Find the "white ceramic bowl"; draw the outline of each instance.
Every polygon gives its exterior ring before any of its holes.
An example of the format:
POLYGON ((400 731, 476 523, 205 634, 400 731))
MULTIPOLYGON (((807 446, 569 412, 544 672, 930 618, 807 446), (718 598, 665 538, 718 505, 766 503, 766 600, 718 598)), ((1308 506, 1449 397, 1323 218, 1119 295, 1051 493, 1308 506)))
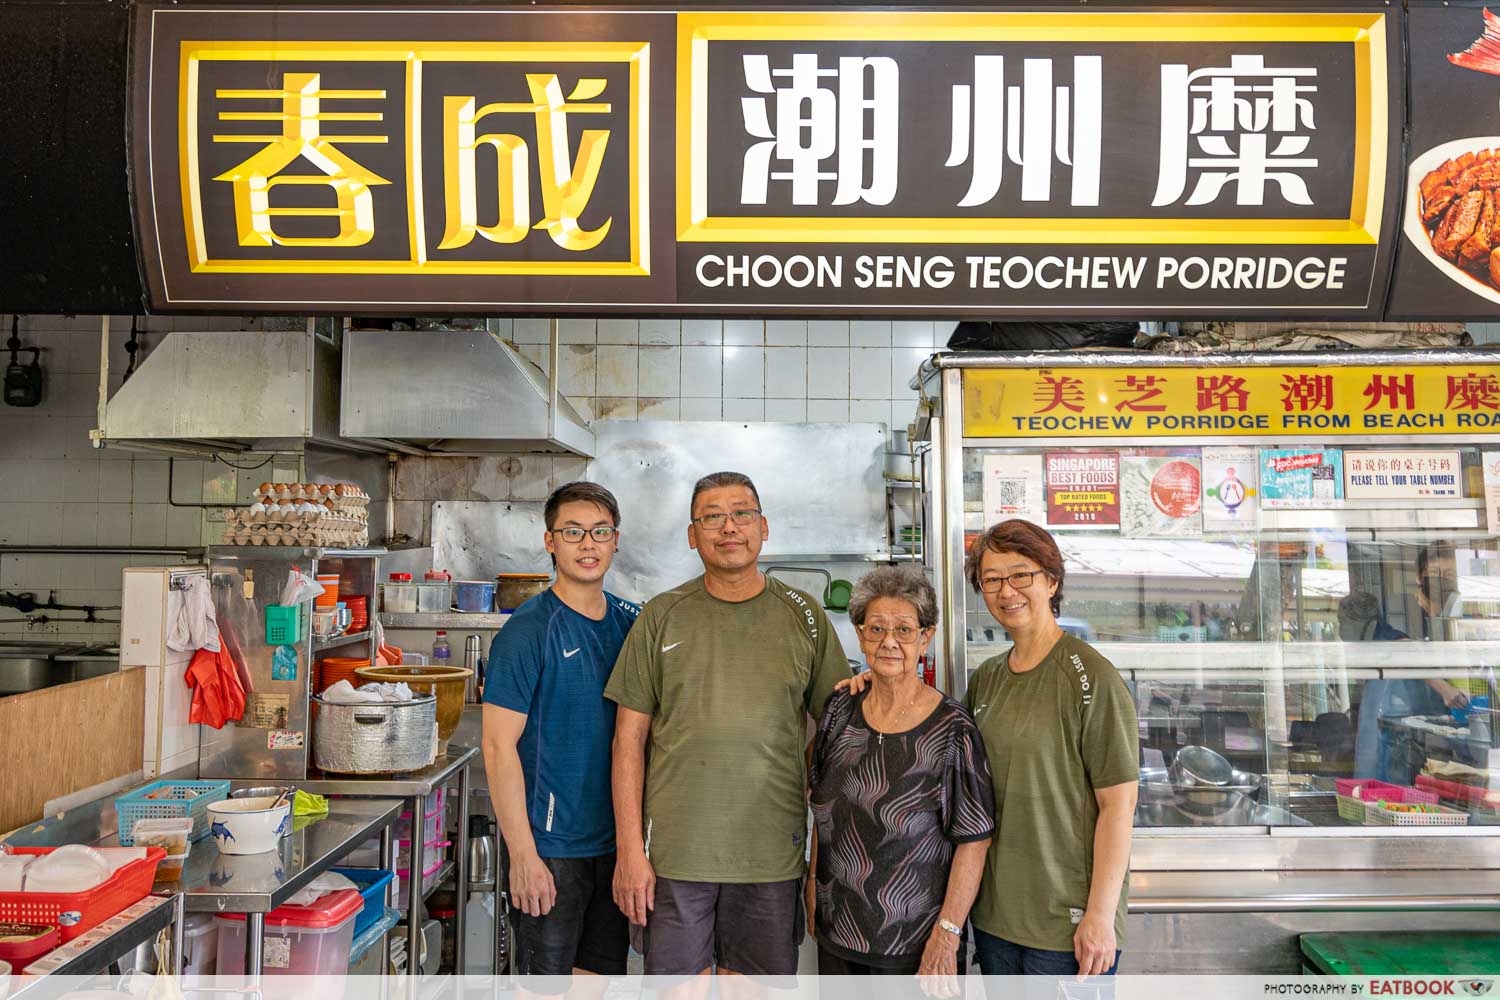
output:
POLYGON ((270 808, 275 799, 269 797, 222 800, 209 805, 210 832, 221 854, 240 855, 258 854, 273 851, 282 835, 289 831, 291 826, 291 804, 289 800, 278 808, 270 808))

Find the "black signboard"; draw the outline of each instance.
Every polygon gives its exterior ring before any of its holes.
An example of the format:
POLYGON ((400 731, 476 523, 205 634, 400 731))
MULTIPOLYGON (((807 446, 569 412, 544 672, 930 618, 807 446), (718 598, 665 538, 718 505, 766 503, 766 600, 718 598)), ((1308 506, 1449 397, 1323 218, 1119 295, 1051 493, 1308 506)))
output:
POLYGON ((1500 316, 1500 112, 1500 18, 1481 6, 1412 3, 1409 12, 1411 114, 1408 163, 1404 176, 1398 253, 1389 310, 1394 319, 1492 319, 1500 316))
POLYGON ((1384 4, 1199 11, 720 11, 242 7, 207 10, 146 4, 138 8, 133 68, 133 187, 150 301, 158 311, 717 313, 1283 317, 1376 318, 1382 307, 1393 239, 1402 98, 1398 15, 1384 4))

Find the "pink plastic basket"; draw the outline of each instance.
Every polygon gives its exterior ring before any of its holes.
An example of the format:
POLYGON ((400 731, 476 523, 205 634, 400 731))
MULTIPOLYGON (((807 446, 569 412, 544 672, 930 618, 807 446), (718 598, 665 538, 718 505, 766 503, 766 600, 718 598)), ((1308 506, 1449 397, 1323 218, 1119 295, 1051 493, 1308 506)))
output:
POLYGON ((1369 802, 1382 800, 1392 802, 1412 804, 1418 803, 1435 804, 1440 800, 1436 793, 1426 790, 1392 784, 1372 779, 1337 779, 1335 783, 1337 795, 1369 802))

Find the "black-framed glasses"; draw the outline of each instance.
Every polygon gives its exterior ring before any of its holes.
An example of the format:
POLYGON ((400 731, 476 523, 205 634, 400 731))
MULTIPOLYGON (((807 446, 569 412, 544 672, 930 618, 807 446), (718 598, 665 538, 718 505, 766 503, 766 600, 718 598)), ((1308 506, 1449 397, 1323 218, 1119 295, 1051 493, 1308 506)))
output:
POLYGON ((992 576, 982 577, 980 583, 980 590, 985 593, 996 593, 1000 591, 1003 584, 1008 583, 1017 591, 1029 588, 1032 584, 1035 577, 1044 574, 1040 571, 1014 573, 1007 576, 992 576))
POLYGON ((692 519, 693 523, 711 532, 717 532, 723 529, 727 521, 732 520, 737 527, 747 527, 752 524, 760 517, 762 512, 757 509, 740 509, 727 513, 711 513, 692 519))
POLYGON ((600 525, 589 529, 575 526, 571 526, 558 529, 551 529, 552 533, 559 535, 566 541, 572 543, 581 542, 586 535, 590 535, 594 540, 602 543, 607 542, 616 536, 617 530, 614 526, 600 525))
POLYGON ((897 642, 902 645, 913 645, 919 640, 926 629, 903 624, 892 628, 880 625, 871 624, 858 626, 861 636, 878 645, 882 643, 887 636, 893 635, 897 642))

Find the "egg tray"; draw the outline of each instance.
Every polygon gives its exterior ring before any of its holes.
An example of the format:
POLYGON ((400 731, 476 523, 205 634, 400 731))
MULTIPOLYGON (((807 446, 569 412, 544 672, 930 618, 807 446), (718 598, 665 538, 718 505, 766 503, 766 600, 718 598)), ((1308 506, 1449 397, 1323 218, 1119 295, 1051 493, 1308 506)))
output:
POLYGON ((334 547, 355 547, 367 545, 369 536, 367 524, 345 521, 325 524, 320 520, 314 524, 256 523, 241 523, 226 528, 225 543, 239 545, 334 547))
POLYGON ((354 506, 366 506, 370 498, 361 487, 354 483, 315 484, 285 483, 281 484, 262 483, 253 494, 259 500, 296 501, 300 500, 319 501, 328 499, 354 506))
POLYGON ((305 527, 351 525, 359 528, 368 524, 368 513, 363 511, 357 513, 340 511, 283 512, 279 510, 254 514, 248 510, 231 510, 225 512, 225 523, 232 526, 270 524, 289 525, 299 527, 305 527))

